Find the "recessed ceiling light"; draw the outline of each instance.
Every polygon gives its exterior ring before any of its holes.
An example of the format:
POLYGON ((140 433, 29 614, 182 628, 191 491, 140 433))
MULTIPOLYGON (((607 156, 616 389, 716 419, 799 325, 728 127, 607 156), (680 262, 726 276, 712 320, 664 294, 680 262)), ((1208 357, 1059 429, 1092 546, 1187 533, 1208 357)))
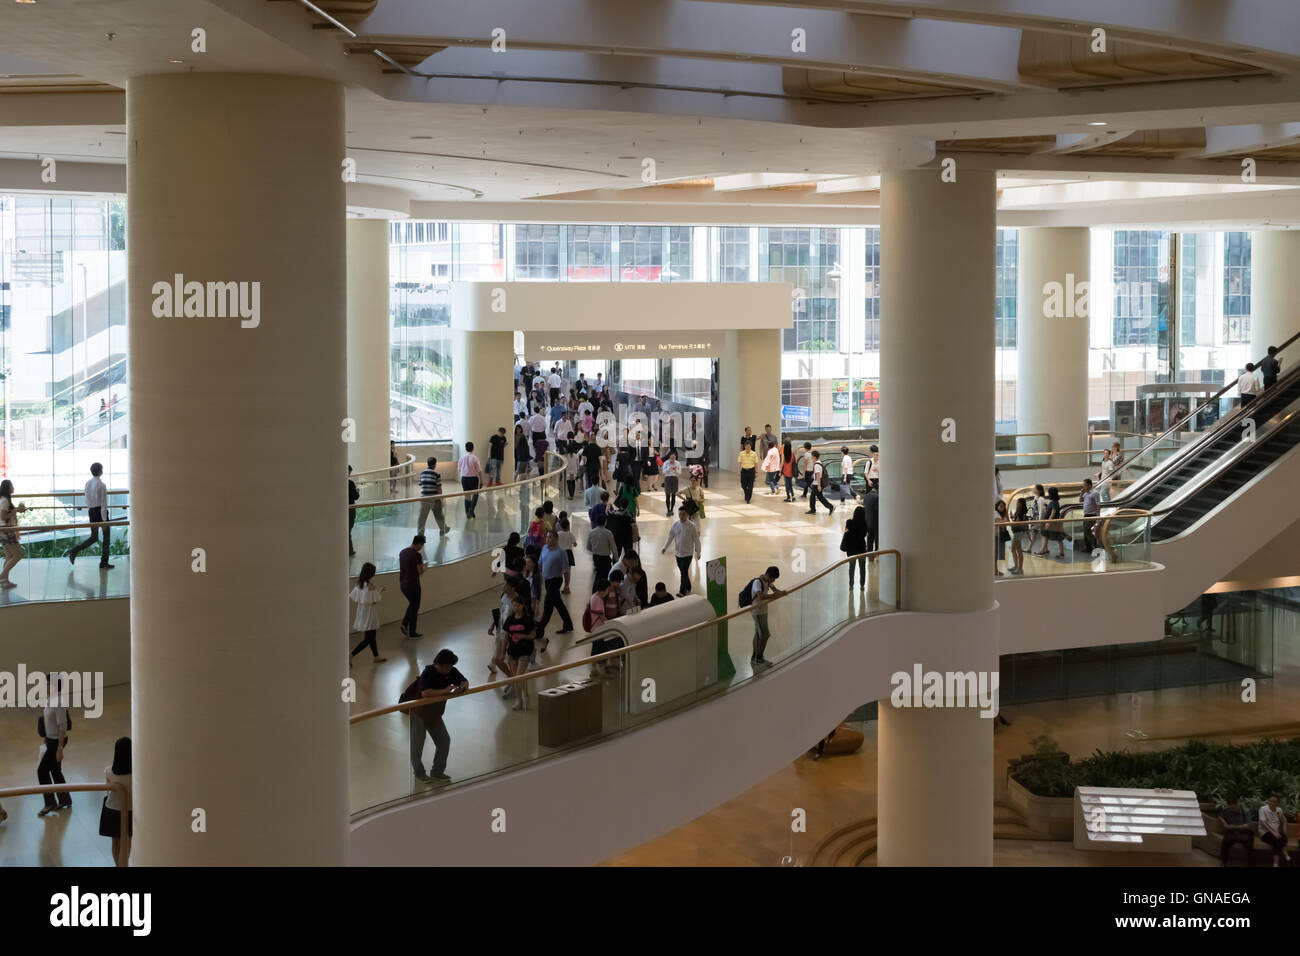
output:
POLYGON ((1108 122, 1102 121, 1087 122, 1087 126, 1106 126, 1108 122))
POLYGON ((178 65, 183 63, 183 60, 179 59, 173 59, 175 58, 167 60, 171 64, 176 64, 178 65))
POLYGON ((15 2, 19 3, 34 4, 37 0, 15 0, 15 2))

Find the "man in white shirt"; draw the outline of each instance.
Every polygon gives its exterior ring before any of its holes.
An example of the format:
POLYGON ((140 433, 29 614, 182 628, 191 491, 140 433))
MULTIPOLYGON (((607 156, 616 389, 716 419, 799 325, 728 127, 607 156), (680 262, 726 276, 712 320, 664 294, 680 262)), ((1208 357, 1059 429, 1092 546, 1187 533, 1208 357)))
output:
POLYGON ((819 499, 830 514, 834 512, 834 508, 824 496, 824 490, 826 479, 825 469, 820 460, 819 451, 812 451, 812 458, 813 462, 809 485, 810 491, 810 508, 807 514, 816 514, 816 504, 819 499))
POLYGON ((562 450, 560 443, 568 441, 572 435, 574 430, 574 426, 571 413, 566 410, 563 413, 559 421, 556 422, 554 429, 554 434, 557 444, 557 451, 562 450))
POLYGON ((870 456, 864 469, 864 473, 868 491, 873 482, 878 482, 880 475, 878 446, 873 444, 869 446, 870 456))
POLYGON ((528 404, 524 397, 522 392, 516 392, 516 396, 513 407, 514 419, 516 423, 520 422, 528 417, 528 404))
POLYGON ((578 413, 580 418, 584 418, 588 415, 594 415, 594 407, 589 400, 584 399, 578 406, 578 413))
POLYGON ((680 577, 680 586, 677 595, 678 599, 691 592, 690 569, 692 557, 698 559, 701 553, 700 532, 695 523, 690 521, 686 509, 683 507, 678 509, 678 521, 671 525, 661 553, 666 553, 670 544, 674 545, 674 551, 680 577))
POLYGON ((1258 814, 1260 839, 1271 847, 1274 855, 1273 866, 1279 866, 1279 858, 1289 863, 1290 857, 1286 850, 1287 839, 1286 830, 1286 817, 1279 805, 1279 797, 1272 793, 1265 804, 1261 804, 1258 814))
POLYGON ((853 468, 853 461, 847 446, 842 446, 840 497, 841 504, 849 497, 856 501, 856 495, 852 488, 853 468))
MULTIPOLYGON (((457 469, 463 491, 473 491, 480 487, 483 472, 483 468, 480 460, 474 453, 474 442, 466 442, 465 448, 467 452, 458 460, 457 469)), ((463 496, 466 519, 475 519, 475 511, 479 495, 475 494, 463 496)))
POLYGON ((531 435, 531 439, 535 456, 537 453, 539 443, 546 439, 547 423, 546 418, 542 413, 540 406, 534 406, 534 413, 529 420, 528 425, 531 435))
POLYGON ((807 499, 813 478, 813 455, 811 443, 805 442, 803 448, 803 452, 799 462, 801 479, 804 490, 802 497, 807 499))
POLYGON ((557 367, 553 367, 548 379, 550 403, 553 406, 558 403, 562 386, 562 380, 557 367))
POLYGON ((1253 401, 1257 394, 1263 390, 1263 377, 1254 364, 1248 362, 1243 373, 1238 380, 1238 390, 1243 407, 1253 401))
POLYGON ((602 518, 600 522, 594 525, 589 533, 586 548, 592 556, 595 571, 592 594, 596 592, 595 585, 608 578, 614 557, 617 555, 618 547, 615 537, 609 529, 605 527, 602 518))
MULTIPOLYGON (((101 478, 103 467, 101 463, 96 462, 90 466, 91 477, 85 484, 85 504, 88 509, 89 521, 93 524, 108 522, 107 493, 106 487, 101 478)), ((68 559, 74 566, 77 555, 98 540, 100 528, 92 527, 88 538, 68 552, 68 559)), ((104 569, 111 569, 115 566, 109 563, 110 543, 110 528, 106 525, 102 528, 103 540, 99 568, 104 569)))

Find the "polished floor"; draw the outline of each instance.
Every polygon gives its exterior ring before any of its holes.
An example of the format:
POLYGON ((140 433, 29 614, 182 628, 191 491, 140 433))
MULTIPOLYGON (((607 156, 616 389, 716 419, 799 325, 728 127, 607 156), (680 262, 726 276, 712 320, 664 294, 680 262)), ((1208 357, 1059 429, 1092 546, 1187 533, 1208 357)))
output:
MULTIPOLYGON (((994 727, 995 800, 1005 800, 1007 761, 1031 751, 1033 738, 1049 735, 1070 755, 1085 756, 1096 750, 1154 751, 1195 738, 1241 743, 1264 736, 1300 736, 1300 629, 1274 635, 1275 677, 1258 683, 1258 700, 1243 703, 1240 685, 1234 683, 1023 704, 1002 709, 1011 725, 994 727), (1133 740, 1131 733, 1147 735, 1133 740)), ((806 754, 752 789, 692 821, 606 862, 613 866, 769 866, 806 864, 814 849, 837 830, 876 815, 876 721, 856 725, 867 737, 858 753, 815 760, 806 754), (807 812, 807 833, 790 832, 791 810, 797 806, 807 812)), ((1176 856, 1078 851, 1069 842, 995 839, 994 860, 996 866, 1215 866, 1218 861, 1199 851, 1176 856)))
MULTIPOLYGON (((838 547, 846 510, 808 515, 802 498, 791 504, 759 487, 746 505, 734 475, 716 473, 707 497, 702 542, 703 559, 728 558, 728 601, 733 610, 739 586, 773 563, 783 569, 780 585, 787 588, 813 575, 841 556, 838 547)), ((536 692, 543 687, 589 677, 588 648, 571 643, 583 637, 579 620, 590 590, 591 564, 581 545, 588 527, 580 500, 559 498, 556 506, 580 514, 573 525, 580 543, 567 606, 578 630, 561 636, 558 616, 549 627, 550 647, 538 660, 544 666, 574 661, 575 668, 532 688, 531 709, 518 713, 499 691, 472 695, 448 708, 447 723, 453 741, 447 771, 457 783, 550 753, 538 743, 536 692)), ((440 648, 449 647, 460 656, 459 668, 476 684, 487 682, 493 640, 486 632, 498 592, 494 589, 422 616, 423 638, 403 640, 395 624, 381 629, 378 640, 384 663, 373 663, 367 651, 353 658, 350 673, 357 681, 356 713, 394 704, 403 689, 440 648)), ((74 795, 74 811, 38 820, 39 797, 8 801, 9 821, 0 826, 0 864, 29 864, 60 859, 108 862, 108 841, 95 835, 100 796, 74 795)), ((351 736, 351 806, 356 811, 425 792, 411 776, 405 717, 390 715, 354 727, 351 736)), ((850 591, 843 573, 807 588, 802 598, 773 604, 772 642, 766 655, 776 661, 795 652, 803 639, 818 637, 834 622, 887 609, 876 594, 874 569, 870 589, 850 591)), ((129 686, 108 689, 103 717, 78 723, 63 766, 70 781, 100 781, 117 736, 129 733, 129 686)), ((34 784, 39 745, 29 711, 0 711, 0 788, 34 784)), ((660 554, 670 522, 664 511, 654 509, 663 497, 647 490, 642 497, 640 553, 651 585, 661 580, 675 593, 678 579, 673 556, 660 554)), ((726 645, 738 672, 728 681, 699 690, 703 693, 724 692, 753 677, 749 664, 752 626, 744 616, 730 625, 726 645)), ((627 715, 624 673, 601 677, 606 733, 625 728, 637 722, 627 715)), ((1081 573, 1086 568, 1050 559, 1026 558, 1026 574, 1081 573)), ((93 578, 98 572, 92 555, 68 574, 93 578)), ((695 593, 704 593, 702 561, 691 569, 695 593)), ((125 575, 127 559, 120 558, 110 576, 125 575)), ((432 758, 432 746, 426 747, 425 764, 432 758)), ((495 529, 502 539, 510 528, 495 529)))

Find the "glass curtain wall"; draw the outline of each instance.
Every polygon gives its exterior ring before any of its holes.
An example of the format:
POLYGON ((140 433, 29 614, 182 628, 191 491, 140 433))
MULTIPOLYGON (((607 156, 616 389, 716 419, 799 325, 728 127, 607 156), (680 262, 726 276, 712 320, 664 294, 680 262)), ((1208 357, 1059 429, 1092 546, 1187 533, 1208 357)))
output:
POLYGON ((124 203, 114 200, 30 195, 0 195, 0 397, 4 429, 0 439, 0 474, 13 480, 19 493, 80 489, 94 460, 102 463, 109 488, 125 487, 129 420, 126 367, 126 248, 124 203))
MULTIPOLYGON (((394 241, 412 248, 394 252, 394 434, 415 437, 431 429, 403 428, 415 400, 437 403, 427 390, 449 380, 444 357, 445 319, 414 315, 418 300, 444 298, 451 278, 502 278, 508 281, 785 281, 798 290, 792 300, 792 328, 784 332, 782 374, 783 429, 849 429, 876 425, 879 411, 880 299, 880 232, 879 228, 568 224, 503 224, 402 223, 394 226, 394 241)), ((1134 398, 1136 386, 1166 381, 1175 369, 1179 381, 1217 381, 1246 361, 1250 304, 1250 234, 1214 232, 1174 234, 1166 231, 1093 229, 1090 307, 1089 414, 1093 419, 1109 418, 1112 401, 1134 398)), ((998 229, 995 264, 996 430, 1004 434, 1016 431, 1018 231, 998 229)))

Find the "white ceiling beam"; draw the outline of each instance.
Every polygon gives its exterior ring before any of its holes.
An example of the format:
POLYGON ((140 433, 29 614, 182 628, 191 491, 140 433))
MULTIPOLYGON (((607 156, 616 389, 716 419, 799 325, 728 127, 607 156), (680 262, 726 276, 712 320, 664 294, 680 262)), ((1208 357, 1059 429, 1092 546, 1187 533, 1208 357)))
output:
POLYGON ((724 192, 763 189, 781 186, 816 183, 822 180, 836 177, 841 174, 775 173, 750 173, 715 177, 713 188, 715 192, 724 192))
POLYGON ((1267 69, 1290 72, 1300 68, 1300 22, 1294 0, 1081 0, 855 0, 708 0, 746 6, 814 8, 829 11, 848 11, 871 15, 984 23, 1089 37, 1095 27, 1106 29, 1108 42, 1118 40, 1225 57, 1267 69))
MULTIPOLYGON (((938 168, 941 158, 955 158, 960 176, 960 169, 996 170, 1000 173, 1029 172, 1048 178, 1065 178, 1082 181, 1121 180, 1152 180, 1200 182, 1241 183, 1241 165, 1235 160, 1209 159, 1152 159, 1126 156, 1027 154, 944 151, 933 160, 920 165, 924 168, 938 168)), ((1282 185, 1300 185, 1300 163, 1259 160, 1256 169, 1256 183, 1282 185)))
POLYGON ((880 187, 880 175, 835 178, 817 183, 816 191, 821 194, 831 194, 865 192, 877 192, 880 187))
POLYGON ((1000 193, 999 208, 1024 210, 1056 208, 1089 204, 1120 205, 1128 203, 1215 197, 1238 194, 1243 198, 1263 193, 1280 194, 1289 192, 1299 187, 1234 183, 1205 183, 1107 180, 1099 181, 1037 186, 1006 187, 1000 193))
POLYGON ((1084 133, 1058 133, 1055 137, 1055 145, 1036 151, 1038 155, 1063 155, 1087 151, 1111 143, 1117 142, 1132 134, 1135 130, 1099 129, 1098 130, 1084 133))
POLYGON ((632 3, 609 3, 604 0, 560 0, 523 4, 510 0, 385 0, 357 27, 358 43, 417 41, 452 47, 462 45, 489 46, 495 29, 505 30, 506 51, 495 55, 507 71, 512 50, 562 50, 748 61, 793 67, 863 72, 945 82, 994 91, 1012 91, 1043 86, 1019 76, 1017 65, 1021 31, 997 26, 857 16, 835 11, 777 8, 740 10, 732 4, 689 0, 654 0, 632 3), (805 30, 806 52, 794 52, 794 30, 805 30))
POLYGON ((1206 146, 1200 150, 1188 150, 1184 155, 1207 157, 1240 154, 1282 146, 1295 145, 1300 142, 1300 123, 1256 124, 1206 127, 1206 146))

